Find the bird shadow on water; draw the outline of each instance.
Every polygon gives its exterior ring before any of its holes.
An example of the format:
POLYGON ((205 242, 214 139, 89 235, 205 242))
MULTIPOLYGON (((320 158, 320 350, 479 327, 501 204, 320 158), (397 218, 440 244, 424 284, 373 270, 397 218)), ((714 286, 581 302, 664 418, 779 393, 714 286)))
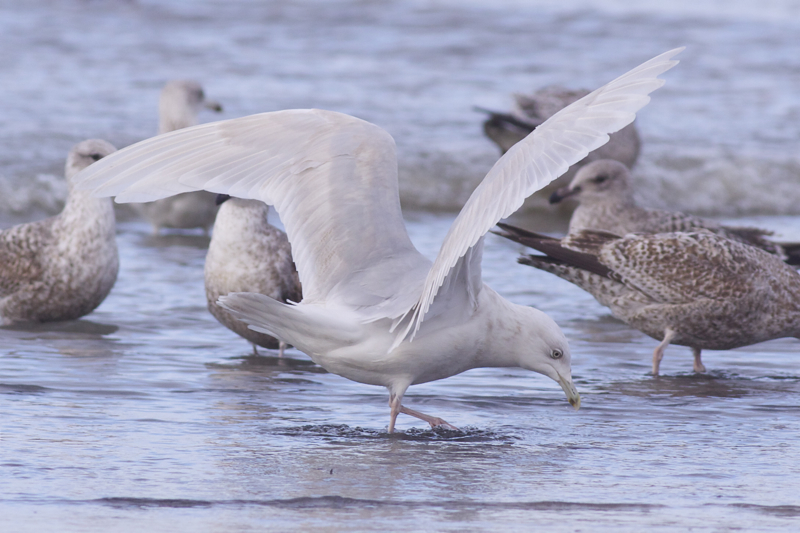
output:
POLYGON ((255 373, 280 371, 285 370, 299 370, 312 373, 321 374, 325 374, 328 372, 310 360, 300 359, 296 359, 289 356, 282 357, 260 354, 258 355, 252 354, 243 356, 235 356, 227 359, 231 362, 221 363, 209 363, 205 365, 209 368, 232 370, 242 370, 255 373))
POLYGON ((674 397, 723 398, 743 398, 749 396, 775 392, 788 387, 796 388, 800 380, 783 378, 779 380, 758 380, 731 372, 719 371, 714 371, 706 373, 683 373, 672 375, 651 376, 646 379, 631 381, 621 381, 598 388, 601 390, 620 393, 629 396, 639 397, 662 396, 674 397))
POLYGON ((519 438, 511 435, 502 434, 495 431, 472 427, 465 427, 459 430, 453 430, 440 427, 425 429, 414 428, 389 434, 386 430, 377 430, 358 427, 351 427, 345 424, 317 424, 292 427, 283 427, 269 432, 288 437, 360 440, 431 442, 439 441, 456 442, 475 442, 508 441, 519 440, 519 438))
POLYGON ((78 320, 38 323, 25 323, 0 327, 0 330, 11 333, 12 332, 24 335, 29 334, 34 334, 38 337, 55 337, 62 338, 66 336, 81 338, 98 338, 112 334, 118 331, 119 327, 111 324, 105 324, 83 319, 78 320))
POLYGON ((170 248, 176 246, 180 246, 201 249, 207 249, 211 240, 208 235, 200 233, 163 233, 156 235, 151 233, 147 233, 142 235, 139 241, 139 245, 152 248, 170 248))

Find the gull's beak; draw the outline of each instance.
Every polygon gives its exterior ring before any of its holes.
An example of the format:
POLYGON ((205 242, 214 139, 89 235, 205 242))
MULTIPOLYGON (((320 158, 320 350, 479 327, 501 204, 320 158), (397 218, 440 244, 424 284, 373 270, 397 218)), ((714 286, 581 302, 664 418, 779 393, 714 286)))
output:
POLYGON ((203 105, 208 109, 209 109, 216 112, 222 112, 223 110, 222 105, 219 103, 215 101, 205 101, 203 105))
POLYGON ((580 396, 571 380, 572 379, 565 378, 559 375, 558 383, 560 384, 565 393, 570 404, 577 410, 579 409, 581 404, 581 400, 580 396))
POLYGON ((580 186, 573 188, 566 186, 559 189, 552 193, 549 199, 549 204, 555 204, 560 202, 564 199, 579 193, 581 190, 580 186))

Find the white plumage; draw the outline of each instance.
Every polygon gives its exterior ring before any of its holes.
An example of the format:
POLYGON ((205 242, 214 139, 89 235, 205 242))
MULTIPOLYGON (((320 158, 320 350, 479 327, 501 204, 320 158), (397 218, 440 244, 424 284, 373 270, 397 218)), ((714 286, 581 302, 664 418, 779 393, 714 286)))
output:
POLYGON ((649 101, 648 94, 664 83, 656 77, 678 63, 670 59, 680 50, 673 50, 649 61, 554 115, 496 163, 456 218, 433 265, 414 248, 405 229, 399 204, 395 147, 392 137, 379 127, 347 115, 321 110, 279 111, 190 128, 138 143, 80 176, 83 185, 99 195, 117 196, 119 202, 148 201, 200 189, 263 201, 275 207, 285 225, 303 287, 304 301, 293 307, 259 294, 237 294, 220 299, 225 307, 256 329, 273 335, 299 348, 327 370, 359 382, 385 386, 390 390, 390 432, 401 411, 439 426, 443 421, 406 408, 400 403, 408 386, 451 376, 475 367, 518 366, 541 373, 559 382, 573 405, 579 407, 579 396, 571 381, 569 345, 559 327, 541 311, 509 303, 481 282, 482 237, 496 222, 514 212, 528 196, 566 171, 568 167, 608 140, 608 134, 632 122, 635 112, 649 101))
MULTIPOLYGON (((205 232, 213 225, 217 211, 214 194, 203 191, 196 191, 135 206, 137 210, 152 226, 154 234, 158 234, 161 228, 174 228, 181 229, 202 228, 205 232)), ((201 110, 207 109, 217 112, 223 111, 221 105, 215 101, 206 99, 204 91, 198 82, 191 80, 170 80, 162 89, 159 101, 159 135, 196 125, 198 121, 198 115, 201 110)))

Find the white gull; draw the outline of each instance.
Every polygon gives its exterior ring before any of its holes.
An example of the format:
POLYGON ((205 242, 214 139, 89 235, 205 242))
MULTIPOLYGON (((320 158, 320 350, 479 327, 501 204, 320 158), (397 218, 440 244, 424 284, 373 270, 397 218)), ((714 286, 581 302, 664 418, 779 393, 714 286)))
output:
POLYGON ((208 309, 219 322, 253 344, 254 353, 258 353, 255 345, 270 349, 279 349, 282 357, 286 345, 272 336, 253 330, 216 303, 220 297, 235 292, 251 292, 263 294, 281 302, 299 302, 302 298, 300 282, 291 254, 291 246, 285 233, 268 223, 268 206, 260 201, 235 198, 220 194, 216 202, 221 204, 214 226, 204 268, 205 287, 208 309))
POLYGON ((628 125, 649 99, 648 94, 664 84, 657 76, 675 65, 676 49, 654 58, 557 113, 500 159, 472 194, 451 227, 433 264, 415 249, 406 232, 399 203, 395 144, 389 133, 372 124, 340 113, 316 110, 279 111, 190 128, 145 141, 124 150, 101 167, 82 174, 82 185, 100 195, 117 197, 117 202, 148 201, 198 188, 273 204, 285 225, 305 295, 298 305, 286 305, 264 295, 242 293, 220 298, 223 306, 256 330, 273 335, 303 351, 326 370, 355 381, 386 387, 390 394, 390 433, 400 412, 437 426, 450 424, 401 405, 408 386, 445 378, 478 367, 520 367, 543 374, 558 382, 575 408, 581 400, 572 382, 569 345, 560 328, 542 311, 508 302, 481 281, 481 262, 484 234, 500 220, 517 210, 527 198, 609 139, 607 134, 628 125))
POLYGON ((106 198, 95 198, 89 192, 75 189, 74 180, 78 172, 116 150, 109 142, 91 138, 75 145, 67 156, 66 173, 68 193, 64 208, 60 214, 43 220, 15 226, 0 232, 0 322, 4 325, 27 322, 44 322, 76 319, 91 312, 105 299, 116 281, 119 263, 115 235, 115 219, 112 202, 106 198))
MULTIPOLYGON (((217 209, 215 195, 204 191, 198 191, 177 195, 152 202, 135 205, 138 212, 152 225, 154 234, 158 234, 161 228, 173 228, 182 229, 201 228, 207 232, 214 222, 217 209)), ((197 116, 202 109, 208 109, 219 113, 223 110, 219 102, 207 100, 200 84, 192 80, 170 80, 162 89, 159 101, 159 135, 196 125, 198 121, 197 116)))

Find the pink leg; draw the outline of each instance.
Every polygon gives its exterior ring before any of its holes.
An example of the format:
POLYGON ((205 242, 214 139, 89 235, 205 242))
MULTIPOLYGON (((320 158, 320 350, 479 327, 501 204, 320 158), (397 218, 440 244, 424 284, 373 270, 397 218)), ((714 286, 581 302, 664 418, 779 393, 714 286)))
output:
POLYGON ((391 410, 388 433, 393 433, 396 423, 397 416, 401 413, 409 415, 422 420, 430 424, 432 429, 438 426, 443 426, 458 431, 458 428, 437 417, 433 417, 417 411, 406 408, 401 403, 402 398, 398 395, 392 395, 389 402, 391 410))
POLYGON ((281 341, 279 341, 279 358, 283 358, 284 356, 284 352, 287 346, 287 345, 285 342, 281 341))
POLYGON ((656 376, 659 374, 660 363, 663 357, 665 348, 670 344, 671 340, 675 337, 676 333, 672 330, 668 328, 665 332, 664 338, 660 344, 656 348, 653 354, 652 371, 653 375, 656 376))
POLYGON ((392 395, 389 402, 391 411, 390 414, 390 422, 388 430, 390 434, 394 432, 395 425, 397 417, 401 411, 402 407, 401 402, 401 398, 396 395, 392 395))
POLYGON ((706 371, 706 369, 702 362, 701 357, 701 348, 692 348, 693 353, 694 357, 694 363, 693 368, 695 372, 701 373, 706 371))
POLYGON ((401 405, 400 408, 400 412, 417 418, 422 420, 430 424, 432 429, 438 426, 444 426, 450 429, 454 430, 459 431, 456 427, 448 423, 442 419, 437 417, 433 417, 414 410, 412 410, 401 405))

